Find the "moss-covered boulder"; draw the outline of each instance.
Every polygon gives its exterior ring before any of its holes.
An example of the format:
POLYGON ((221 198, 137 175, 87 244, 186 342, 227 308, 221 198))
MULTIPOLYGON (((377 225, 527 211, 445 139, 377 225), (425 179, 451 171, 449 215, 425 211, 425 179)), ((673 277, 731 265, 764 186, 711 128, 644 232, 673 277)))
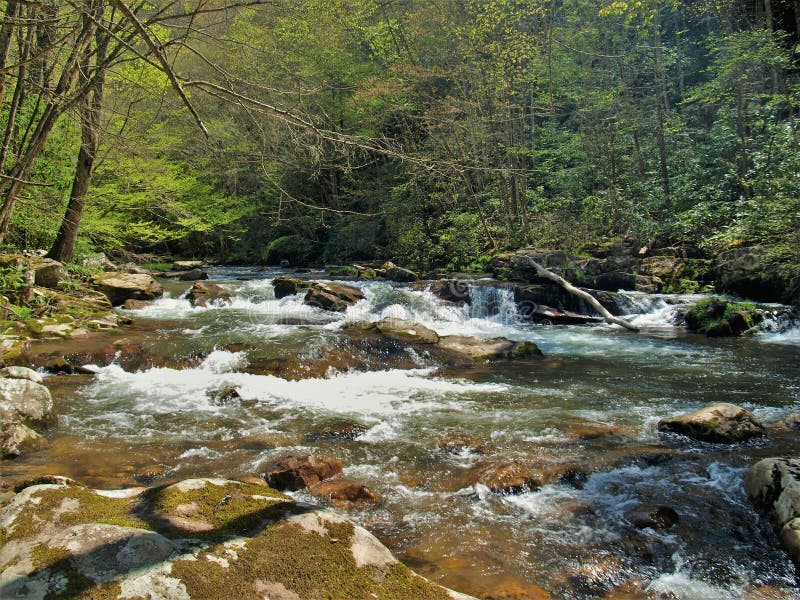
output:
POLYGON ((658 422, 658 429, 661 431, 677 433, 700 440, 717 443, 734 443, 765 435, 765 428, 758 418, 749 411, 736 405, 727 403, 715 403, 693 412, 663 419, 658 422))
POLYGON ((358 277, 360 272, 359 269, 354 266, 345 265, 343 266, 339 266, 331 267, 328 271, 328 275, 335 277, 358 277))
POLYGON ((92 279, 92 283, 96 289, 106 295, 113 306, 122 305, 127 299, 146 300, 152 300, 162 296, 164 290, 161 286, 152 276, 145 274, 130 274, 115 272, 105 272, 97 275, 92 279))
POLYGON ((717 297, 711 297, 694 304, 688 311, 685 317, 686 325, 690 330, 705 334, 710 337, 721 337, 738 336, 754 327, 763 321, 764 313, 753 304, 748 302, 735 302, 717 297))
POLYGON ((169 600, 243 598, 315 599, 320 598, 355 599, 371 598, 418 599, 468 598, 424 580, 403 565, 369 532, 340 516, 290 499, 266 487, 219 479, 194 479, 161 488, 95 491, 65 480, 24 488, 0 512, 0 597, 48 598, 158 598, 169 600))

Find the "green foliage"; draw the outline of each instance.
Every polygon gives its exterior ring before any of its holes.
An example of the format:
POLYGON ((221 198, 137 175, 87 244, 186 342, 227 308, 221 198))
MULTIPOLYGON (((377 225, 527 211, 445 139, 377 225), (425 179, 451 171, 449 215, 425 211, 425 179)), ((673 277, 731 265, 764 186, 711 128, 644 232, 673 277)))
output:
POLYGON ((268 264, 277 264, 285 260, 294 266, 298 266, 307 265, 317 254, 314 249, 314 244, 309 240, 303 238, 297 235, 291 235, 278 238, 269 243, 264 251, 263 258, 264 262, 268 264))

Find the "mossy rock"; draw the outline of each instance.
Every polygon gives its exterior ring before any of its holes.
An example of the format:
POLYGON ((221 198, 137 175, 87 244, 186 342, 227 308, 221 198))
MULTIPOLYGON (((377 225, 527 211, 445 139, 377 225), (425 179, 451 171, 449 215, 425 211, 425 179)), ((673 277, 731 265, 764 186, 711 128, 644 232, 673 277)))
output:
POLYGON ((267 487, 220 479, 195 479, 157 488, 102 491, 88 489, 68 480, 54 480, 22 489, 0 512, 0 597, 54 597, 87 598, 151 597, 170 599, 282 598, 287 599, 360 599, 364 598, 425 599, 468 598, 429 582, 404 566, 370 533, 344 518, 311 505, 296 502, 267 487))
POLYGON ((712 297, 700 301, 691 307, 685 317, 687 326, 690 330, 705 334, 710 337, 716 337, 737 336, 751 329, 763 321, 764 313, 753 304, 748 302, 734 302, 718 297, 712 297))
POLYGON ((359 277, 359 271, 356 267, 350 266, 337 266, 332 268, 328 270, 328 275, 335 277, 359 277))

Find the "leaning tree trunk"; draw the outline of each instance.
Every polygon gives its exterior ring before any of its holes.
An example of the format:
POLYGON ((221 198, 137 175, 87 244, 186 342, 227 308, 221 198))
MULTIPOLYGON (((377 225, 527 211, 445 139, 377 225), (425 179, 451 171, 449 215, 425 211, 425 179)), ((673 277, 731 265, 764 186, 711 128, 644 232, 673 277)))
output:
MULTIPOLYGON (((72 257, 77 239, 94 166, 98 143, 105 78, 104 64, 109 39, 106 33, 98 30, 96 35, 97 47, 95 61, 97 72, 93 91, 81 99, 80 114, 82 133, 81 143, 67 209, 55 241, 47 256, 61 262, 68 262, 72 257)), ((82 76, 84 83, 90 80, 87 63, 82 76)), ((88 47, 86 57, 88 62, 92 51, 88 47)))
POLYGON ((529 257, 526 257, 528 264, 534 268, 539 276, 555 282, 567 291, 581 298, 586 301, 601 314, 604 319, 607 323, 619 325, 631 331, 639 331, 639 328, 624 320, 613 316, 598 300, 588 293, 574 286, 558 275, 547 269, 529 257))

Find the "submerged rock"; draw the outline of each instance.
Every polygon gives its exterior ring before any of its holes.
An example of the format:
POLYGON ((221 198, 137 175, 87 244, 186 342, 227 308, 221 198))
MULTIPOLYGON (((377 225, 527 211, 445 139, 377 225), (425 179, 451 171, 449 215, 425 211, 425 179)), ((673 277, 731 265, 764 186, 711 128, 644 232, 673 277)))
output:
POLYGON ((624 518, 635 527, 639 529, 651 528, 657 530, 669 529, 679 521, 679 515, 674 509, 668 506, 658 505, 642 505, 625 512, 624 518))
POLYGON ((112 305, 117 306, 122 305, 127 299, 146 300, 153 300, 163 295, 163 287, 149 275, 143 274, 128 274, 116 272, 105 272, 95 276, 92 280, 94 287, 107 296, 112 305))
POLYGON ((521 464, 514 462, 508 462, 486 467, 479 473, 477 482, 488 487, 491 491, 499 493, 511 494, 520 493, 532 489, 539 488, 540 482, 530 470, 521 464))
POLYGON ((279 458, 268 463, 264 466, 262 476, 271 487, 280 490, 297 490, 312 486, 342 472, 342 462, 332 456, 320 454, 311 454, 303 456, 290 455, 279 458))
POLYGON ((749 470, 745 478, 745 487, 750 497, 759 508, 767 512, 776 528, 783 546, 795 562, 800 564, 800 458, 767 458, 756 463, 749 470))
POLYGON ((51 597, 66 595, 72 598, 158 597, 164 600, 227 598, 233 596, 281 599, 382 597, 400 600, 469 598, 429 582, 403 565, 370 533, 339 515, 295 501, 266 487, 221 479, 193 479, 160 488, 96 491, 65 481, 28 487, 20 491, 0 513, 0 526, 4 544, 0 559, 0 597, 51 597))
POLYGON ((187 295, 187 298, 193 306, 199 306, 204 307, 221 304, 230 303, 232 296, 232 292, 226 288, 218 284, 197 281, 193 286, 187 295))
POLYGON ((348 505, 361 504, 371 502, 377 502, 379 499, 379 495, 363 484, 359 482, 347 479, 338 479, 325 481, 313 485, 308 489, 314 496, 328 500, 337 506, 347 507, 348 505))
POLYGON ((736 443, 750 438, 765 435, 765 428, 755 415, 743 408, 729 403, 715 403, 693 412, 665 419, 660 420, 658 424, 658 430, 682 434, 699 440, 718 443, 736 443))

